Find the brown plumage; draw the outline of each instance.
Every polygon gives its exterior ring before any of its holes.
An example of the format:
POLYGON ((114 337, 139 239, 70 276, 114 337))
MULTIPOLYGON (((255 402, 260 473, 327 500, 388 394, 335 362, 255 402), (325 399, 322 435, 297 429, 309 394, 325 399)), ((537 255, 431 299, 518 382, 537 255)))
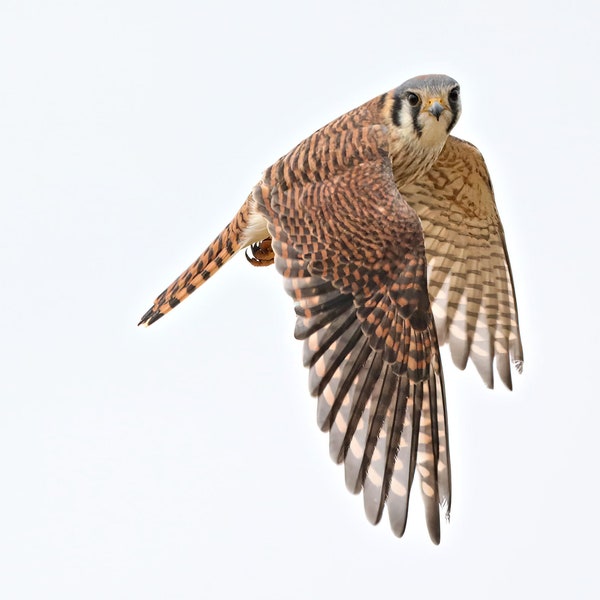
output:
POLYGON ((317 399, 318 426, 330 433, 331 458, 345 465, 346 485, 353 493, 363 492, 366 513, 371 523, 379 522, 386 504, 392 529, 400 537, 405 529, 410 491, 415 471, 419 473, 429 532, 434 543, 440 542, 440 505, 450 514, 451 489, 446 408, 439 344, 449 341, 454 362, 463 369, 470 356, 487 384, 493 386, 493 360, 503 381, 511 387, 510 359, 521 369, 522 357, 514 290, 504 238, 484 160, 474 147, 448 135, 461 112, 458 84, 447 76, 435 75, 416 78, 344 115, 313 134, 265 171, 261 180, 233 220, 196 262, 160 295, 140 323, 150 325, 195 290, 241 248, 250 248, 249 262, 258 266, 274 263, 295 303, 297 318, 295 337, 304 340, 304 363, 309 369, 309 389, 317 399))

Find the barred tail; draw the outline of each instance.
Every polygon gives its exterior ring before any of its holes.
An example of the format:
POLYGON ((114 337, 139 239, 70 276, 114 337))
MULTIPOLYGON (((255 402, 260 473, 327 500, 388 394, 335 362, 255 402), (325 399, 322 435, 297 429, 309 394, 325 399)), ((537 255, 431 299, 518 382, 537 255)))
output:
POLYGON ((166 289, 156 299, 153 305, 142 317, 138 325, 144 324, 148 326, 155 322, 186 298, 206 281, 226 262, 241 249, 268 236, 263 218, 258 215, 253 198, 250 195, 239 211, 233 219, 190 267, 184 272, 166 289))

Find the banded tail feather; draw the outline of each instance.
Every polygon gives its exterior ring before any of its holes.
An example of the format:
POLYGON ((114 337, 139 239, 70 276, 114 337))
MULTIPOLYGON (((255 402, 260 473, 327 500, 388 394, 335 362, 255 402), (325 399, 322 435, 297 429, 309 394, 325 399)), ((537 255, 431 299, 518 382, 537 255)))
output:
MULTIPOLYGON (((153 306, 143 315, 138 325, 149 326, 155 322, 184 300, 209 279, 230 259, 239 251, 262 241, 268 236, 263 218, 256 212, 254 199, 250 195, 233 219, 195 261, 155 299, 153 306)), ((263 262, 260 252, 257 258, 248 258, 252 265, 259 266, 263 262)))

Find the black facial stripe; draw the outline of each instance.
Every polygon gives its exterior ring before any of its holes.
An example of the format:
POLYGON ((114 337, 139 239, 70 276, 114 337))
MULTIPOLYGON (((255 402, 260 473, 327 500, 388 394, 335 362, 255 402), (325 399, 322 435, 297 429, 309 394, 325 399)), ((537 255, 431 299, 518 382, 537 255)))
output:
POLYGON ((452 106, 451 109, 452 114, 452 118, 449 124, 447 129, 447 133, 451 133, 450 132, 456 123, 458 116, 458 111, 456 106, 452 106))
POLYGON ((422 126, 418 123, 418 118, 420 111, 420 103, 416 104, 418 105, 411 107, 411 112, 414 130, 419 138, 422 134, 422 126))
POLYGON ((402 106, 402 98, 400 94, 396 94, 394 98, 393 108, 392 113, 392 117, 394 125, 400 127, 400 114, 402 106))

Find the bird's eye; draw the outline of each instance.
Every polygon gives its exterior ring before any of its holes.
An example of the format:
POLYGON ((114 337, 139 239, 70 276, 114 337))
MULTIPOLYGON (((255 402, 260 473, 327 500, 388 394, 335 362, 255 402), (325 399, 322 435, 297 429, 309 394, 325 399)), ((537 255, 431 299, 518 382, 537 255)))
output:
POLYGON ((459 88, 457 87, 452 89, 449 93, 448 98, 450 102, 457 102, 459 98, 459 88))
POLYGON ((416 106, 419 102, 419 98, 417 94, 410 92, 408 92, 406 97, 410 106, 416 106))

